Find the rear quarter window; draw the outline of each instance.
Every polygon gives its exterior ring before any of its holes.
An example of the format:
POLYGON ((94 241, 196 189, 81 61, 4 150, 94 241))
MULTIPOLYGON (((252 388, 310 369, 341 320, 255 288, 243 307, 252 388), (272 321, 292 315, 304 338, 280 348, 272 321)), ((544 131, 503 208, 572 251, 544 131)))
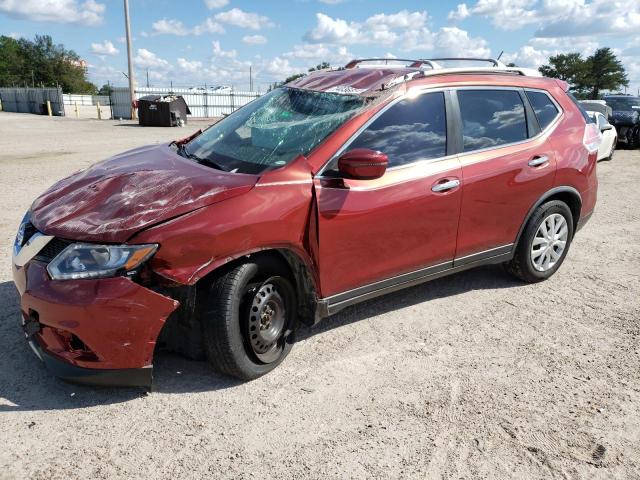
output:
POLYGON ((538 121, 540 129, 543 130, 553 122, 559 112, 558 108, 556 106, 546 93, 534 91, 526 91, 526 95, 538 121))

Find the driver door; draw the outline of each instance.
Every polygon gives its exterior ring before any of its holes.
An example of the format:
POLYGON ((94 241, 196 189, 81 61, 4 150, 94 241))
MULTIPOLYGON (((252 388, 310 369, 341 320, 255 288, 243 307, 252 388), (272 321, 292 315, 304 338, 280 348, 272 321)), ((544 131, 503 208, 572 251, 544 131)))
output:
POLYGON ((323 295, 329 296, 384 280, 400 283, 410 278, 412 272, 429 267, 441 270, 451 266, 454 257, 461 202, 461 169, 456 155, 446 156, 452 147, 447 141, 447 120, 445 104, 446 92, 431 92, 412 98, 402 99, 384 110, 341 153, 357 148, 378 150, 388 155, 389 163, 386 173, 380 178, 373 180, 362 180, 343 177, 337 169, 337 158, 314 180, 318 209, 318 237, 320 279, 323 295))

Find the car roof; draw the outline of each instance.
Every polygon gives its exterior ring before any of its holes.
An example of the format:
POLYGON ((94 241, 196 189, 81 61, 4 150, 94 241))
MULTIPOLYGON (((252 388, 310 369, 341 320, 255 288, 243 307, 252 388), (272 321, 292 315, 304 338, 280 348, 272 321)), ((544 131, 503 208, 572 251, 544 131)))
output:
POLYGON ((415 85, 463 84, 470 80, 475 83, 517 86, 528 86, 534 88, 546 88, 553 80, 542 77, 536 71, 517 67, 508 67, 494 59, 466 59, 409 60, 391 59, 376 59, 354 60, 342 68, 317 71, 288 83, 288 87, 297 88, 321 92, 370 96, 379 95, 403 84, 408 88, 415 85), (490 67, 443 67, 438 63, 442 60, 452 60, 493 62, 490 67), (380 62, 373 65, 359 64, 371 60, 380 62), (405 65, 391 65, 386 62, 399 61, 405 65))

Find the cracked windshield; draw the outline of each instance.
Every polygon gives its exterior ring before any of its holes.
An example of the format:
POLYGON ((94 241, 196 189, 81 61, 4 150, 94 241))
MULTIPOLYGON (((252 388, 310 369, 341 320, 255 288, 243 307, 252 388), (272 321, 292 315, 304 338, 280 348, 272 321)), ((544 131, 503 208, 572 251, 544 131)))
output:
POLYGON ((279 88, 252 102, 207 130, 180 150, 180 154, 199 162, 221 170, 240 173, 258 174, 267 170, 284 166, 300 155, 306 155, 340 125, 350 118, 364 106, 364 100, 361 96, 308 91, 290 88, 279 88))

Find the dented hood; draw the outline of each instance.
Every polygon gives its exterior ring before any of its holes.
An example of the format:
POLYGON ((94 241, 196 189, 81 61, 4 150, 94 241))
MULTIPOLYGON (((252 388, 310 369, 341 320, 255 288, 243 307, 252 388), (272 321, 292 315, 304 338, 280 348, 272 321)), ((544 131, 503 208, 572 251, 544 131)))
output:
POLYGON ((37 229, 50 235, 73 240, 96 242, 124 242, 141 229, 251 190, 259 176, 225 172, 200 164, 179 155, 168 145, 154 145, 133 150, 98 163, 55 184, 36 200, 32 207, 32 222, 37 229))

